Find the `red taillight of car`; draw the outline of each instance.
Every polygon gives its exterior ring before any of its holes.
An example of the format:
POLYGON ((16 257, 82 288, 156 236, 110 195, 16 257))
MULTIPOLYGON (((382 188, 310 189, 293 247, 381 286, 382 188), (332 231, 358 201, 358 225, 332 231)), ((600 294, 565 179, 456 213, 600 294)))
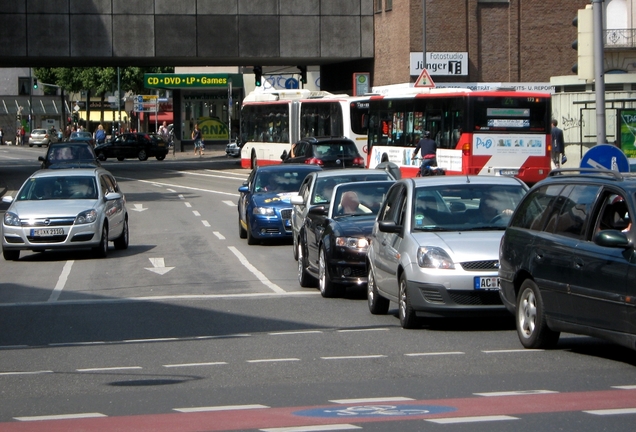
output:
POLYGON ((324 164, 324 163, 321 159, 315 158, 305 159, 305 164, 310 164, 323 166, 324 164))
POLYGON ((355 157, 353 160, 353 166, 360 166, 364 167, 364 159, 361 157, 355 157))

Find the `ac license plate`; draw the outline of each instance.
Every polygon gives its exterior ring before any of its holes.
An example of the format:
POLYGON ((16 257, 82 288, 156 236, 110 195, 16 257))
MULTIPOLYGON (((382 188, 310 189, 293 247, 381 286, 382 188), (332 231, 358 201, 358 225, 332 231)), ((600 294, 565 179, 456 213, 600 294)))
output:
POLYGON ((474 277, 474 290, 500 290, 500 281, 499 277, 474 277))
POLYGON ((64 231, 63 228, 47 228, 43 229, 32 229, 31 232, 31 236, 36 237, 44 237, 60 235, 64 235, 64 231))
POLYGON ((503 169, 499 170, 499 175, 504 176, 515 176, 519 174, 519 170, 517 169, 503 169))

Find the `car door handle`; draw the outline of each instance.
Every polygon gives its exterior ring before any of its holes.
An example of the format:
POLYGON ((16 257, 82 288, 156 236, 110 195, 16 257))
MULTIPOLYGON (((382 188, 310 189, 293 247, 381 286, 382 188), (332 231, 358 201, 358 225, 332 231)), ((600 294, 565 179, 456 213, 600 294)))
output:
POLYGON ((584 267, 584 263, 583 260, 579 259, 580 258, 575 258, 574 261, 574 265, 575 269, 581 269, 584 267))

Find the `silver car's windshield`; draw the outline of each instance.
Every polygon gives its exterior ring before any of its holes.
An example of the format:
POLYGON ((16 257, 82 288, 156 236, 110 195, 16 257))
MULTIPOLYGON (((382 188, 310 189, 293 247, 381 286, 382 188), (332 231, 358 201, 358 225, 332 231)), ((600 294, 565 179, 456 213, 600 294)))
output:
POLYGON ((515 208, 525 193, 525 189, 520 185, 472 184, 468 183, 460 185, 451 185, 417 188, 414 197, 412 226, 414 230, 446 231, 455 231, 505 229, 515 208))
POLYGON ((97 191, 95 178, 90 176, 60 176, 56 177, 43 177, 31 178, 20 190, 16 199, 18 201, 45 200, 92 199, 97 199, 97 191))

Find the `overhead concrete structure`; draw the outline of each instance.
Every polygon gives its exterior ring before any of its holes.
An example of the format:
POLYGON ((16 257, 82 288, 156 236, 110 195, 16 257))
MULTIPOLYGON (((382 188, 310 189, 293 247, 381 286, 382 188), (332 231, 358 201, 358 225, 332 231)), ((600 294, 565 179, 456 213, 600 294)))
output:
POLYGON ((0 0, 0 67, 49 66, 183 66, 322 65, 365 60, 371 63, 374 53, 373 0, 90 0, 0 0))

